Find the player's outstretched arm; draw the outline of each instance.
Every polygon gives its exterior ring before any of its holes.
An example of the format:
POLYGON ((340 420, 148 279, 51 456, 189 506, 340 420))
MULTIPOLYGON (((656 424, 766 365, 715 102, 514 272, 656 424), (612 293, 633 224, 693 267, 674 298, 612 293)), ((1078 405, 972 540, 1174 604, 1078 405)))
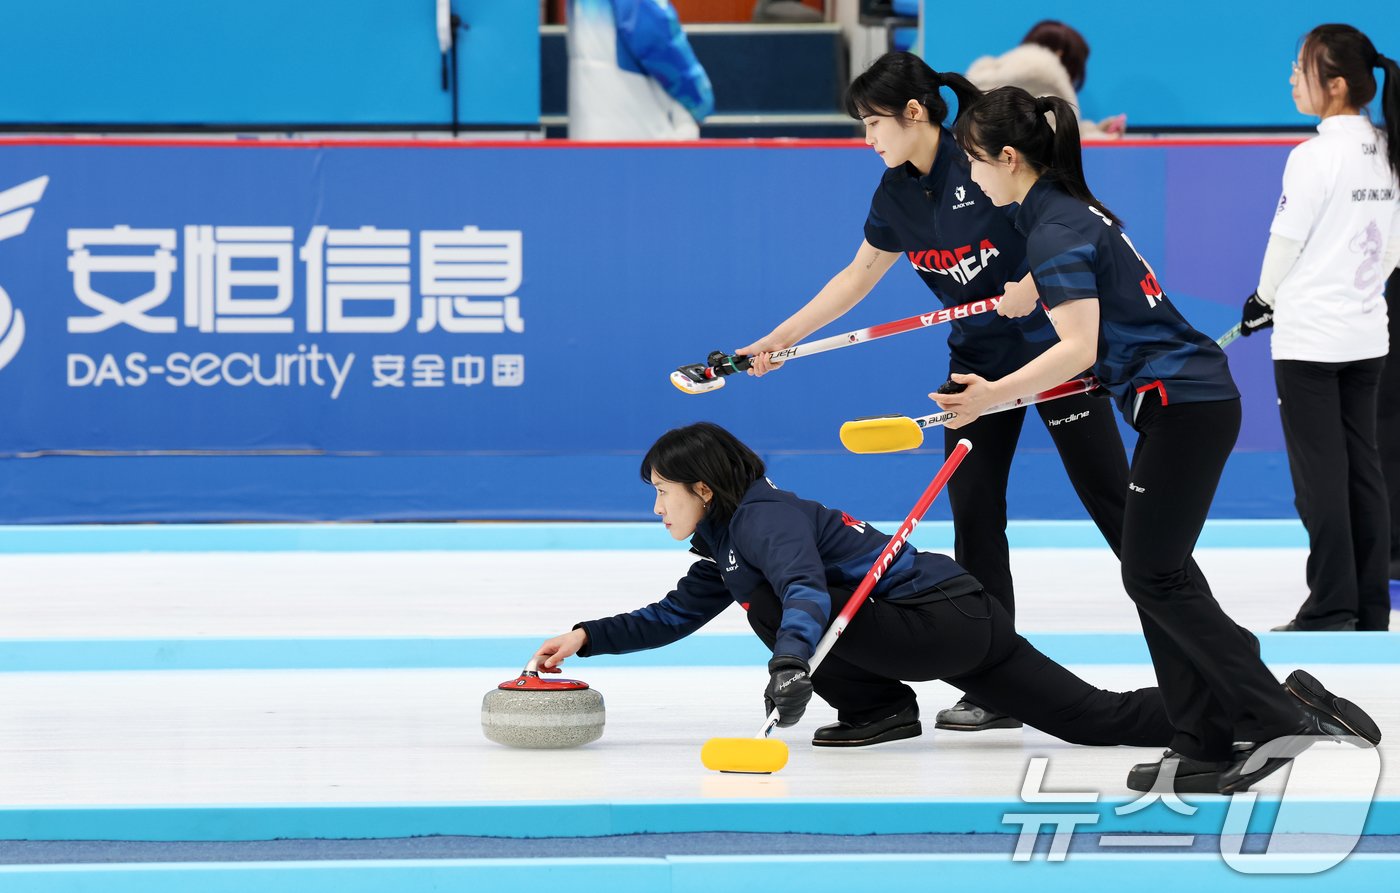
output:
POLYGON ((763 338, 737 350, 736 354, 754 357, 748 372, 752 375, 761 376, 782 364, 769 362, 770 352, 791 346, 846 313, 868 294, 899 257, 898 252, 881 251, 863 240, 852 262, 835 275, 814 298, 763 338))

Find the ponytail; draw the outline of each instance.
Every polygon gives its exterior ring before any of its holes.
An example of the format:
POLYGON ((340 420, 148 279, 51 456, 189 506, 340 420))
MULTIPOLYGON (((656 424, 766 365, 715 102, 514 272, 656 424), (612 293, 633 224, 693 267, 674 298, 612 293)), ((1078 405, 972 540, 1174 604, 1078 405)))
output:
POLYGON ((1121 225, 1122 221, 1094 196, 1084 177, 1078 120, 1072 104, 1057 96, 1033 97, 1021 88, 1008 86, 995 89, 985 94, 958 117, 954 127, 955 136, 961 146, 972 155, 996 156, 1004 146, 1015 147, 1039 177, 1050 180, 1075 198, 1096 209, 1107 218, 1121 225), (1045 117, 1047 113, 1054 114, 1055 123, 1053 127, 1045 117))
POLYGON ((960 75, 952 72, 937 72, 918 56, 905 52, 893 52, 881 56, 850 84, 844 98, 844 109, 851 118, 860 119, 870 115, 895 115, 903 121, 903 109, 911 98, 917 101, 927 110, 932 125, 940 126, 947 120, 949 108, 939 91, 946 86, 957 96, 959 115, 980 97, 981 91, 960 75))
POLYGON ((1346 105, 1362 110, 1380 93, 1385 136, 1387 141, 1387 161, 1393 173, 1400 177, 1400 68, 1395 61, 1380 54, 1367 36, 1352 26, 1343 24, 1324 24, 1314 28, 1304 37, 1300 55, 1305 76, 1309 83, 1325 84, 1335 78, 1342 78, 1347 84, 1346 105), (1378 67, 1385 73, 1383 89, 1379 90, 1374 71, 1378 67))
POLYGON ((1400 65, 1393 59, 1377 54, 1375 65, 1383 70, 1384 78, 1381 93, 1381 107, 1387 144, 1387 155, 1390 168, 1396 176, 1400 178, 1400 65))
MULTIPOLYGON (((919 72, 924 75, 926 83, 919 85, 932 88, 918 97, 918 101, 927 109, 935 108, 941 103, 945 109, 944 116, 946 118, 946 104, 939 94, 938 90, 946 85, 945 75, 928 66, 928 72, 919 72)), ((931 113, 930 121, 934 120, 931 113)))
POLYGON ((960 74, 953 72, 945 72, 940 75, 944 85, 953 92, 957 99, 958 105, 956 120, 983 95, 981 90, 960 74))
POLYGON ((1100 211, 1107 217, 1121 223, 1092 193, 1087 184, 1083 169, 1079 122, 1072 104, 1059 96, 1046 96, 1035 99, 1036 110, 1043 117, 1046 112, 1054 114, 1054 134, 1051 150, 1051 158, 1044 176, 1048 176, 1074 197, 1100 211))

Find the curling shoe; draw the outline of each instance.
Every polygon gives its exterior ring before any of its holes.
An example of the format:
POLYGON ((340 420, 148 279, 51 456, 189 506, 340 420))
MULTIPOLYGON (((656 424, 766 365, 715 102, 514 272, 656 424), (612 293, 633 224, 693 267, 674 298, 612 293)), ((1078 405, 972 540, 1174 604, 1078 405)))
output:
POLYGON ((1271 631, 1282 632, 1313 631, 1355 631, 1357 627, 1357 618, 1352 618, 1332 624, 1314 625, 1302 625, 1296 618, 1284 624, 1271 628, 1271 631))
POLYGON ((820 727, 814 733, 811 745, 819 747, 862 747, 886 743, 920 736, 922 732, 917 703, 913 703, 892 716, 864 723, 837 722, 820 727))
POLYGON ((1022 722, 1010 716, 978 706, 964 699, 953 706, 940 711, 936 714, 935 729, 972 732, 998 729, 1014 729, 1024 727, 1022 722))
POLYGON ((1244 752, 1237 752, 1230 768, 1221 773, 1219 792, 1228 794, 1249 790, 1251 786, 1282 768, 1319 739, 1344 740, 1358 747, 1378 746, 1382 736, 1381 731, 1372 717, 1352 702, 1334 695, 1313 676, 1303 670, 1296 670, 1285 680, 1284 689, 1302 704, 1304 717, 1283 748, 1271 748, 1275 756, 1250 764, 1250 760, 1262 743, 1244 752))
POLYGON ((1153 791, 1164 768, 1173 773, 1172 790, 1179 794, 1192 793, 1218 793, 1221 773, 1232 765, 1231 761, 1207 761, 1190 758, 1169 749, 1159 761, 1134 765, 1128 775, 1126 784, 1129 789, 1141 792, 1153 791))
POLYGON ((1338 740, 1346 740, 1358 747, 1377 746, 1383 737, 1378 725, 1363 709, 1351 702, 1334 695, 1307 671, 1299 669, 1292 672, 1284 683, 1285 690, 1303 705, 1305 714, 1313 728, 1313 734, 1338 740))

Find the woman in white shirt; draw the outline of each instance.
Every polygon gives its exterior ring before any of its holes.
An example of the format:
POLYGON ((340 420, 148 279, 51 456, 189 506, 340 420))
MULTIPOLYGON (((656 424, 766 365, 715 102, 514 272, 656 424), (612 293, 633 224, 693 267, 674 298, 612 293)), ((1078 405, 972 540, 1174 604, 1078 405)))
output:
POLYGON ((1292 97, 1300 113, 1320 117, 1319 135, 1294 148, 1289 157, 1257 291, 1246 300, 1241 320, 1244 335, 1273 325, 1272 351, 1282 424, 1299 514, 1309 534, 1310 550, 1306 573, 1309 595, 1293 620, 1275 630, 1387 630, 1389 623, 1389 512, 1377 441, 1377 395, 1388 346, 1387 309, 1382 287, 1400 252, 1400 66, 1378 53, 1369 38, 1351 26, 1328 23, 1309 32, 1291 69, 1292 97), (1364 110, 1378 92, 1375 68, 1384 69, 1383 129, 1374 126, 1364 110))

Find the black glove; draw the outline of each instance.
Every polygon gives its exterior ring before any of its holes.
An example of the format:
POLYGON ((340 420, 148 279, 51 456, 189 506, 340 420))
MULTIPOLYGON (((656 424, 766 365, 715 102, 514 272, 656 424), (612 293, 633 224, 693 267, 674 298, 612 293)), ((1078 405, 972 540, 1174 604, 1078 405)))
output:
POLYGON ((1241 335, 1248 336, 1256 331, 1273 326, 1273 308, 1262 300, 1256 292, 1250 295, 1245 301, 1242 312, 1241 325, 1241 335))
POLYGON ((938 387, 936 392, 942 394, 955 394, 960 393, 966 390, 967 386, 966 384, 955 382, 950 378, 938 387))
POLYGON ((779 711, 778 727, 791 727, 800 721, 812 696, 813 690, 807 662, 794 656, 775 656, 768 664, 770 679, 765 692, 765 709, 770 715, 775 708, 779 711))

